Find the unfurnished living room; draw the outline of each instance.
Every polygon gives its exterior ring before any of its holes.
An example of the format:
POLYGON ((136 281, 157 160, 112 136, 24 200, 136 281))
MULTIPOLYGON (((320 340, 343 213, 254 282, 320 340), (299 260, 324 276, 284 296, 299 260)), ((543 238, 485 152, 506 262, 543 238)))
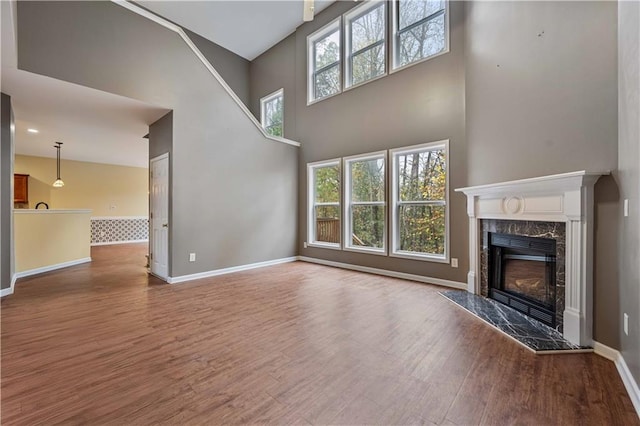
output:
POLYGON ((0 322, 0 422, 7 425, 62 424, 109 424, 528 425, 640 425, 640 1, 269 0, 255 1, 39 1, 1 1, 0 322))

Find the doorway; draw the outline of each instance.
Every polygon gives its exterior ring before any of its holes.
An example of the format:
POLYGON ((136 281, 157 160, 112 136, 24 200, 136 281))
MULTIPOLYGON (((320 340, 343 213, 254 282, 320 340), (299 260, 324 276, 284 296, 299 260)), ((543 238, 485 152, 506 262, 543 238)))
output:
POLYGON ((169 154, 167 153, 154 158, 150 160, 149 172, 150 192, 150 215, 149 219, 150 223, 150 254, 150 272, 154 275, 166 281, 168 277, 169 215, 169 202, 168 198, 169 180, 169 154))

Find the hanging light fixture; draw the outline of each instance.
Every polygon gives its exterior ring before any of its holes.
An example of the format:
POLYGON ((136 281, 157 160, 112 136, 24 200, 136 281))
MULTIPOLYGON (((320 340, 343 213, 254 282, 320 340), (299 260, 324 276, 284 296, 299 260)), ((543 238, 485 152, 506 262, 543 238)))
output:
POLYGON ((55 142, 54 146, 57 150, 57 178, 55 182, 54 180, 53 187, 63 187, 64 183, 60 177, 60 151, 62 143, 60 142, 55 142))

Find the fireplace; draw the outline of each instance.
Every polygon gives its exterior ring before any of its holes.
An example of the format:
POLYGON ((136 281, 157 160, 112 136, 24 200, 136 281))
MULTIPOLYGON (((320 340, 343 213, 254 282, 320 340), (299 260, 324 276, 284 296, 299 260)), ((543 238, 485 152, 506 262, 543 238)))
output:
MULTIPOLYGON (((534 308, 543 305, 547 311, 553 311, 552 320, 555 328, 571 343, 582 346, 590 346, 592 342, 593 304, 593 187, 598 178, 608 172, 578 171, 574 172, 455 189, 466 195, 469 220, 469 271, 467 275, 468 292, 488 296, 489 288, 496 294, 501 291, 509 294, 509 305, 519 302, 523 293, 534 308), (489 246, 486 237, 488 233, 506 234, 554 239, 556 243, 555 276, 554 290, 536 292, 537 280, 544 278, 550 281, 554 280, 548 270, 553 262, 548 262, 545 254, 545 261, 528 265, 532 271, 528 281, 507 280, 506 288, 502 277, 498 286, 492 287, 489 283, 489 246), (546 309, 553 305, 555 291, 555 309, 546 309)), ((504 248, 508 258, 501 257, 507 268, 507 275, 512 275, 512 270, 521 267, 518 256, 528 256, 510 248, 504 248)))
POLYGON ((489 289, 488 296, 546 324, 551 327, 556 327, 556 241, 552 239, 495 233, 489 233, 489 289))

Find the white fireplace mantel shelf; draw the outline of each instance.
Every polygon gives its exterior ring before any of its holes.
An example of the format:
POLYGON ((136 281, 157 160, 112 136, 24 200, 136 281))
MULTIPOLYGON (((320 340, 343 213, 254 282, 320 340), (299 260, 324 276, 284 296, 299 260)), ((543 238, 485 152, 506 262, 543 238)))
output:
POLYGON ((593 188, 598 179, 609 172, 576 171, 568 173, 455 189, 467 195, 467 211, 469 218, 469 256, 468 291, 476 294, 480 294, 480 260, 481 228, 479 222, 483 219, 558 222, 566 222, 565 285, 564 337, 573 343, 585 346, 592 346, 593 300, 593 213, 594 209, 593 188))

